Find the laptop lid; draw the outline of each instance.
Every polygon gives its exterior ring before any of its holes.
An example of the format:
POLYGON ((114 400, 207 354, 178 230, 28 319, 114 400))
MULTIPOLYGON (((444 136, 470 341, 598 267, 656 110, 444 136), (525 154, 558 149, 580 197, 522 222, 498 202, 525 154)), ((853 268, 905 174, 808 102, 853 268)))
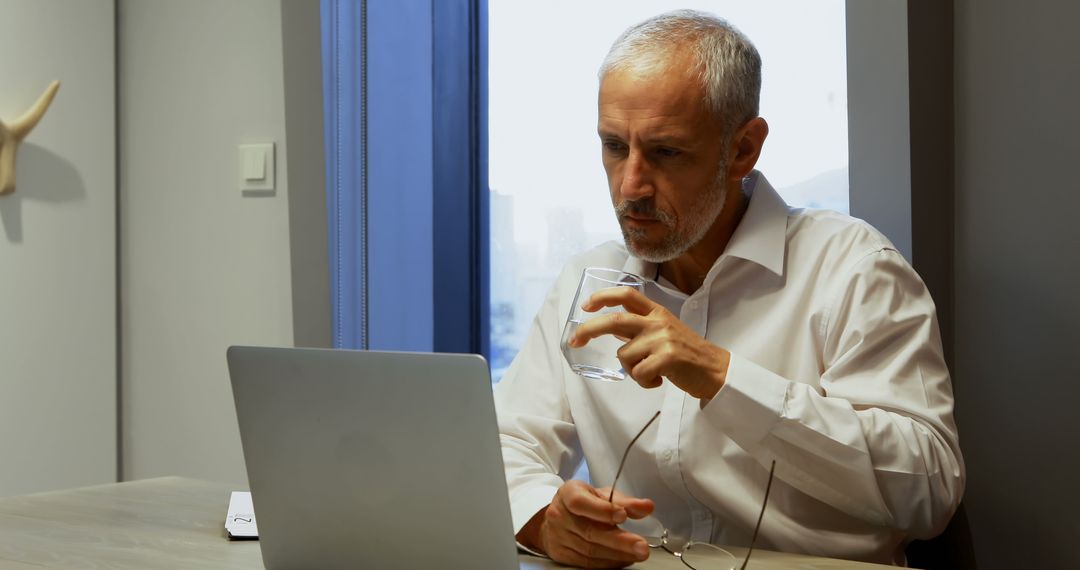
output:
POLYGON ((230 347, 227 356, 246 466, 260 533, 261 550, 266 568, 335 567, 395 569, 438 568, 519 568, 487 363, 478 355, 406 353, 284 348, 230 347))

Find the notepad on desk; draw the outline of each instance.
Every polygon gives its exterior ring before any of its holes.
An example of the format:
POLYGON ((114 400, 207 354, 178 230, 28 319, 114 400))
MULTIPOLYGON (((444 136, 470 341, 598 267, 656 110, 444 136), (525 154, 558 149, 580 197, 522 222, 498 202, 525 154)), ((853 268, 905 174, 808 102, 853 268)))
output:
POLYGON ((258 539, 258 533, 251 495, 249 491, 233 491, 230 497, 225 524, 225 529, 229 540, 237 540, 258 539))

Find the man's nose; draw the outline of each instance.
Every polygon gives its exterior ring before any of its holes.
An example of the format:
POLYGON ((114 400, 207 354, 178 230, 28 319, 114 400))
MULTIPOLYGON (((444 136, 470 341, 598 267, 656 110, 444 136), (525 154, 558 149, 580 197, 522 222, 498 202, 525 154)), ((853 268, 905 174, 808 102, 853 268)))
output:
POLYGON ((639 150, 633 149, 629 153, 625 165, 620 187, 620 194, 624 200, 636 200, 651 197, 654 193, 651 166, 645 156, 639 150))

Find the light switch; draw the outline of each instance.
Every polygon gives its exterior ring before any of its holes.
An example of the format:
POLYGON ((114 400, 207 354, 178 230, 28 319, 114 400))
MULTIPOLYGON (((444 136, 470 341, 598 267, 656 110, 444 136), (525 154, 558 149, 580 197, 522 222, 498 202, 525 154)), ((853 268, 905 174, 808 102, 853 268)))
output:
POLYGON ((252 190, 265 191, 275 190, 274 143, 259 143, 255 144, 239 144, 239 186, 242 191, 252 190))
POLYGON ((249 149, 244 152, 244 170, 243 175, 245 180, 250 182, 257 181, 263 181, 265 178, 265 171, 266 167, 265 160, 265 155, 257 149, 253 150, 249 149))

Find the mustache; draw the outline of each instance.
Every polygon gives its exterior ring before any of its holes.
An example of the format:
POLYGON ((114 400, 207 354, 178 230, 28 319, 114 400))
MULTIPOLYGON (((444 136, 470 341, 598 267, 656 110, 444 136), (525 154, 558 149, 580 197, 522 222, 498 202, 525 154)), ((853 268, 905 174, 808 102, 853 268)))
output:
POLYGON ((615 210, 617 217, 621 219, 628 214, 632 214, 638 217, 644 217, 654 219, 667 226, 672 226, 675 221, 674 216, 668 212, 657 208, 655 202, 652 198, 637 200, 626 200, 616 205, 615 210))

